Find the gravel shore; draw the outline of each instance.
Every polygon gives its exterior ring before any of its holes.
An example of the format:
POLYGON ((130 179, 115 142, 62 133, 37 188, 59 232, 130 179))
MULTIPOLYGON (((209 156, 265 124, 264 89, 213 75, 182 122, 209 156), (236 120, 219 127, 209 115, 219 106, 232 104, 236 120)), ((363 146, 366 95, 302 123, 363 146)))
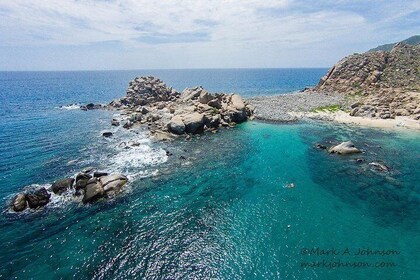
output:
POLYGON ((344 97, 340 95, 331 95, 323 93, 311 93, 299 92, 301 93, 280 94, 282 95, 255 97, 247 99, 248 103, 255 107, 254 115, 256 119, 273 121, 284 122, 296 121, 301 118, 295 115, 297 114, 289 114, 292 112, 309 112, 314 109, 321 107, 340 104, 341 105, 345 103, 344 97))

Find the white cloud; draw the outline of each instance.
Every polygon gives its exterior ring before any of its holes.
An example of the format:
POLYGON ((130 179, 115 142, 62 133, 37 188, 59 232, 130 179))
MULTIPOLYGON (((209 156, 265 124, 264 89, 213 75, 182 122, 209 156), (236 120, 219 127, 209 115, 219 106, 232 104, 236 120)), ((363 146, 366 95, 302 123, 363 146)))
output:
MULTIPOLYGON (((357 47, 375 46, 374 41, 388 40, 395 33, 401 21, 413 13, 420 13, 420 1, 405 1, 385 0, 371 1, 328 0, 318 1, 286 0, 177 0, 156 1, 134 0, 34 0, 30 1, 22 0, 2 1, 0 3, 0 46, 11 49, 16 46, 41 48, 92 45, 100 44, 104 42, 117 42, 136 57, 141 57, 140 52, 146 53, 153 57, 165 56, 173 60, 175 67, 181 64, 174 57, 195 59, 198 64, 201 58, 203 65, 195 64, 191 67, 206 67, 215 62, 222 63, 228 58, 240 60, 254 56, 263 61, 281 63, 277 66, 290 66, 292 61, 290 56, 294 54, 297 62, 304 58, 300 57, 309 44, 313 47, 312 53, 324 53, 326 47, 333 46, 341 49, 335 52, 330 61, 348 51, 347 45, 352 44, 357 47), (207 61, 198 56, 211 56, 207 61), (277 57, 267 57, 277 53, 277 57)), ((416 23, 403 31, 408 34, 420 26, 416 23)), ((243 61, 237 61, 233 65, 243 66, 243 61)), ((299 62, 296 66, 303 65, 299 62)))

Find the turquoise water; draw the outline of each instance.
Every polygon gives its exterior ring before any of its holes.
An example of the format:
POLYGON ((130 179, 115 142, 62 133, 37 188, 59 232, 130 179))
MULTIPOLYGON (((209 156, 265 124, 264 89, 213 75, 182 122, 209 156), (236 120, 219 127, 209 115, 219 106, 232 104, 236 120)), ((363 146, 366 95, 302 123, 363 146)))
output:
MULTIPOLYGON (((114 139, 101 139, 99 131, 108 128, 112 112, 83 112, 76 110, 60 110, 41 101, 42 105, 27 106, 25 113, 14 110, 15 118, 9 117, 2 110, 0 173, 0 190, 5 210, 0 217, 0 278, 35 279, 133 279, 184 279, 188 278, 209 279, 419 279, 420 271, 417 264, 420 247, 419 229, 420 134, 412 132, 393 132, 319 123, 309 123, 281 125, 252 121, 213 135, 205 135, 190 141, 179 140, 174 143, 152 143, 144 139, 139 149, 129 153, 117 148, 119 142, 129 137, 142 138, 142 134, 133 136, 118 129, 114 139), (43 184, 75 172, 88 164, 131 174, 132 180, 125 193, 114 200, 86 206, 70 201, 55 200, 53 204, 41 211, 16 214, 6 211, 7 200, 22 187, 31 183, 43 184), (353 157, 332 155, 312 147, 317 143, 327 144, 349 139, 366 152, 353 157), (369 267, 304 267, 311 261, 366 263, 369 267), (342 255, 347 247, 352 252, 359 249, 390 250, 399 254, 364 256, 342 255), (382 161, 392 168, 389 173, 379 173, 370 169, 367 162, 382 161), (306 249, 335 249, 340 255, 306 255, 306 249), (354 158, 365 158, 366 163, 356 163, 354 158), (390 267, 372 267, 385 262, 390 267), (174 154, 166 158, 163 149, 174 154), (284 188, 293 181, 295 188, 284 188)), ((105 98, 112 95, 107 86, 98 83, 98 102, 103 89, 105 98)), ((246 88, 246 80, 241 87, 246 88)))

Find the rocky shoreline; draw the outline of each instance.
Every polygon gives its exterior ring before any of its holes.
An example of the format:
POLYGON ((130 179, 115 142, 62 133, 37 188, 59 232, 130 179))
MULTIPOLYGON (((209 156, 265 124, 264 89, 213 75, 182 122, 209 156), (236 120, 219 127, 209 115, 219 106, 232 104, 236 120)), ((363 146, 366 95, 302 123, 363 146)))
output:
POLYGON ((67 196, 80 199, 84 204, 94 202, 99 199, 104 198, 110 198, 121 192, 128 181, 127 177, 121 174, 108 174, 108 172, 95 171, 93 168, 88 168, 76 174, 75 176, 61 179, 52 183, 50 187, 47 188, 43 187, 24 190, 15 196, 12 200, 10 205, 12 210, 15 212, 21 212, 28 208, 33 209, 39 209, 50 203, 50 199, 53 194, 61 196, 67 196))
POLYGON ((113 119, 111 124, 115 126, 123 125, 123 128, 130 129, 134 127, 146 127, 150 132, 151 136, 161 140, 172 139, 181 136, 189 137, 193 134, 198 134, 204 132, 215 132, 222 127, 232 127, 253 117, 253 112, 254 108, 242 99, 238 94, 210 93, 201 86, 191 88, 187 88, 181 92, 169 87, 161 80, 151 76, 146 77, 138 77, 130 82, 125 97, 112 101, 106 108, 121 111, 121 117, 118 119, 113 119))
POLYGON ((295 115, 294 112, 310 112, 319 108, 337 105, 343 106, 347 103, 343 95, 335 95, 324 93, 313 93, 301 92, 299 93, 284 94, 271 96, 254 97, 246 100, 255 108, 254 113, 255 118, 257 119, 269 121, 286 122, 297 121, 302 118, 295 115))
MULTIPOLYGON (((191 135, 207 132, 214 132, 223 127, 233 127, 237 124, 253 118, 253 107, 243 100, 238 94, 210 93, 202 87, 188 88, 181 92, 176 91, 157 78, 149 76, 150 77, 139 77, 131 81, 125 97, 113 101, 107 105, 95 104, 91 103, 84 106, 73 104, 66 107, 78 108, 84 111, 102 109, 119 111, 119 116, 111 119, 110 126, 119 127, 138 133, 138 129, 149 131, 149 136, 159 140, 166 140, 180 137, 191 138, 191 135)), ((127 176, 121 174, 96 171, 92 168, 87 168, 73 176, 53 182, 50 187, 40 187, 25 189, 12 198, 9 208, 15 212, 20 212, 28 209, 39 209, 50 203, 52 194, 74 198, 84 204, 94 202, 100 199, 108 199, 121 192, 128 181, 127 176)), ((102 137, 113 137, 113 131, 103 131, 102 137)), ((129 149, 140 144, 138 142, 125 144, 125 148, 129 149)), ((167 156, 172 154, 166 151, 167 156)))

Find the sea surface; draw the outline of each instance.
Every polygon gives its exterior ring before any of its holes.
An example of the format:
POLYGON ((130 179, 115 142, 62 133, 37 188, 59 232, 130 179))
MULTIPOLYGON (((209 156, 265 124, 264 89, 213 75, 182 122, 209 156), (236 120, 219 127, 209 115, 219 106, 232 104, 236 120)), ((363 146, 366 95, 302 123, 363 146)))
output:
POLYGON ((236 92, 246 97, 276 94, 285 94, 315 85, 328 69, 215 69, 211 70, 158 70, 79 72, 0 72, 0 279, 414 279, 420 279, 419 255, 420 249, 420 133, 408 131, 388 131, 317 122, 279 124, 251 121, 217 133, 169 143, 153 143, 141 131, 137 134, 109 125, 114 112, 97 110, 84 112, 66 104, 106 103, 124 95, 129 81, 138 75, 155 75, 178 90, 199 85, 213 92, 236 92), (50 204, 42 210, 14 213, 7 207, 14 195, 24 188, 49 185, 54 180, 73 175, 86 166, 127 174, 131 180, 124 193, 109 201, 100 201, 92 205, 83 205, 72 197, 53 196, 50 204), (316 143, 330 145, 350 139, 365 153, 352 156, 331 155, 314 147, 316 143), (381 162, 390 167, 390 172, 379 172, 372 168, 369 162, 381 162), (138 141, 142 145, 125 150, 121 142, 138 141), (106 130, 114 131, 114 137, 105 139, 100 134, 106 130))

